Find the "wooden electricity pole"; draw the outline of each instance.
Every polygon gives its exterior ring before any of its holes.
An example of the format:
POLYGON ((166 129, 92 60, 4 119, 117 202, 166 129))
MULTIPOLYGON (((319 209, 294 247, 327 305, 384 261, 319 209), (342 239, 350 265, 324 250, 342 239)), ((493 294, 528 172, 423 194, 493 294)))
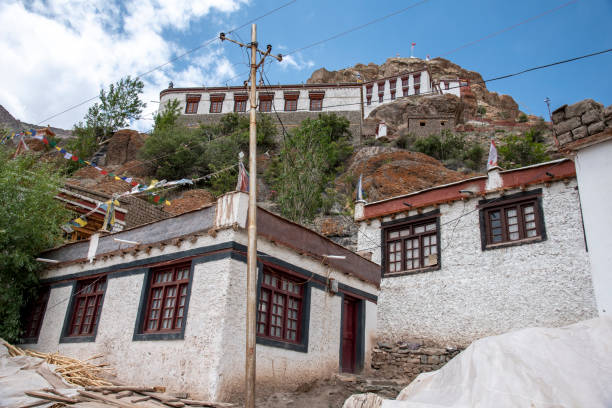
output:
POLYGON ((237 44, 241 47, 251 48, 250 81, 251 85, 250 92, 249 164, 249 191, 248 224, 247 228, 248 236, 247 268, 246 337, 245 364, 245 408, 255 408, 256 356, 256 318, 257 252, 256 205, 256 124, 256 78, 257 70, 264 62, 268 55, 280 61, 283 59, 281 53, 277 56, 271 55, 272 46, 268 44, 265 52, 258 49, 258 45, 256 37, 256 25, 252 23, 251 32, 251 44, 244 44, 226 37, 224 33, 220 33, 220 39, 230 41, 237 44), (258 51, 262 57, 258 64, 257 57, 258 51))

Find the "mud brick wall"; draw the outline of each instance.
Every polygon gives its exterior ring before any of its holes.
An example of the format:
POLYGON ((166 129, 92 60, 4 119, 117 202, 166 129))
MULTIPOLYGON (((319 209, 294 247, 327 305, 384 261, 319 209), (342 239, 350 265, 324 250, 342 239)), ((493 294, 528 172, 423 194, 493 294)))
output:
POLYGON ((552 113, 553 129, 561 146, 576 140, 602 132, 607 128, 612 128, 612 104, 605 109, 602 104, 598 103, 591 99, 587 99, 572 105, 564 105, 557 109, 552 113))
POLYGON ((372 351, 371 371, 382 378, 395 379, 411 380, 419 374, 425 372, 433 371, 440 368, 458 354, 462 349, 441 346, 421 340, 409 340, 407 341, 399 341, 394 343, 388 342, 378 342, 376 347, 372 351))

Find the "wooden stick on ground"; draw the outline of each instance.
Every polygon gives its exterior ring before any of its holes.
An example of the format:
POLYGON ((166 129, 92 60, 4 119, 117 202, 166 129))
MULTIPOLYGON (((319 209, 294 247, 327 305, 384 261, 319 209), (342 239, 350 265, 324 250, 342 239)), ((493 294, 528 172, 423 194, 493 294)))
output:
POLYGON ((142 406, 136 405, 126 402, 120 401, 114 398, 105 396, 92 392, 87 391, 79 390, 79 394, 85 397, 105 402, 109 404, 115 405, 121 408, 142 408, 142 406))
POLYGON ((41 399, 43 399, 51 401, 59 402, 71 404, 79 402, 78 400, 71 398, 70 398, 64 396, 60 396, 52 394, 49 394, 37 391, 28 391, 24 393, 29 396, 41 399))

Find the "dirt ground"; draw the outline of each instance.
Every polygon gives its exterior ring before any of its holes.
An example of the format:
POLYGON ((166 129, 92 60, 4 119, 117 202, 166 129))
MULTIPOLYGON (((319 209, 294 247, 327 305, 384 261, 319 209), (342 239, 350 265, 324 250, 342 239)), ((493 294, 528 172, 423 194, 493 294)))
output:
POLYGON ((382 397, 391 399, 395 398, 408 383, 395 380, 391 380, 342 375, 336 375, 331 378, 303 385, 291 391, 273 391, 262 389, 257 390, 256 406, 270 408, 340 408, 348 397, 354 394, 372 392, 382 397))

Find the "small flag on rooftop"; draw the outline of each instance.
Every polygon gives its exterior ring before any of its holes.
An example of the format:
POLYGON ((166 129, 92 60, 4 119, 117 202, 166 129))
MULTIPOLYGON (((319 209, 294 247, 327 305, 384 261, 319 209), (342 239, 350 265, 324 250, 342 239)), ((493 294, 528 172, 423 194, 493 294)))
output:
POLYGON ((498 166, 498 156, 496 146, 494 140, 491 140, 491 142, 488 159, 487 164, 487 170, 498 166))
POLYGON ((362 174, 360 174, 359 180, 357 185, 356 200, 359 201, 364 201, 363 195, 362 178, 362 174))
POLYGON ((239 163, 238 179, 236 189, 237 191, 241 191, 248 192, 249 190, 249 175, 244 166, 243 162, 241 160, 239 163))

